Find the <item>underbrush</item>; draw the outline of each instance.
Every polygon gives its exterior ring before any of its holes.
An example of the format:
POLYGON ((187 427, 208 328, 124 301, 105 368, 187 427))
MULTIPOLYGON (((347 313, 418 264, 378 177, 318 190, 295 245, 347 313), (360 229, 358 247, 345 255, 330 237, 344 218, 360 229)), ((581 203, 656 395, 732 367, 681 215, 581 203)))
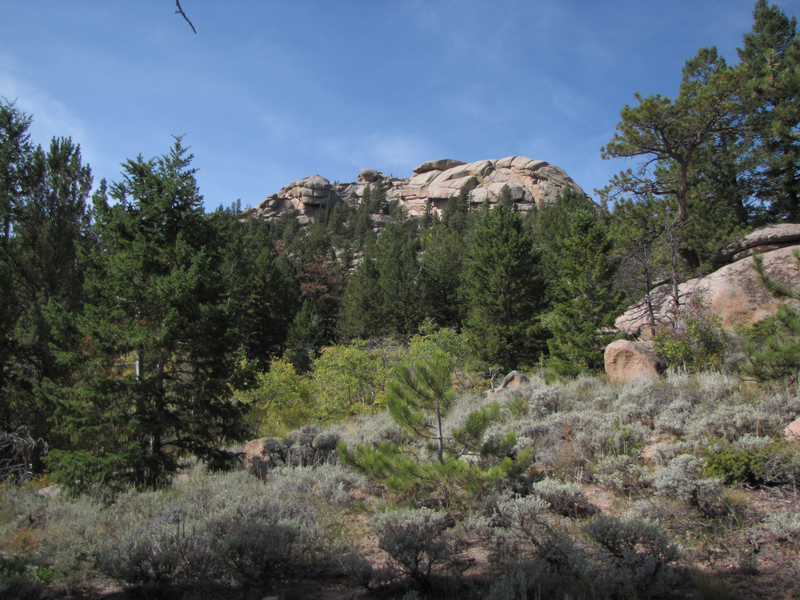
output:
MULTIPOLYGON (((462 394, 444 420, 446 434, 463 429, 471 414, 490 406, 493 417, 483 439, 498 446, 514 434, 509 456, 532 452, 532 466, 523 472, 510 471, 491 486, 467 490, 456 472, 440 474, 453 502, 445 506, 430 502, 430 485, 393 492, 384 484, 336 463, 335 453, 310 453, 302 448, 322 449, 338 439, 349 446, 391 443, 425 462, 436 450, 410 437, 383 414, 359 417, 327 431, 307 428, 275 441, 288 452, 282 466, 260 464, 259 469, 210 474, 198 466, 190 467, 167 489, 110 496, 101 491, 75 498, 41 492, 41 484, 7 485, 0 489, 0 590, 6 597, 37 598, 46 589, 88 596, 93 582, 108 579, 135 597, 320 597, 319 586, 334 585, 365 597, 443 597, 507 599, 538 598, 692 598, 767 597, 788 591, 800 578, 796 555, 800 547, 800 524, 796 488, 800 473, 797 444, 781 437, 785 426, 800 415, 800 399, 795 388, 757 389, 719 373, 671 374, 663 380, 614 386, 602 378, 584 377, 551 385, 536 377, 528 384, 491 395, 462 394)), ((496 458, 474 454, 459 459, 477 468, 491 468, 496 458)))

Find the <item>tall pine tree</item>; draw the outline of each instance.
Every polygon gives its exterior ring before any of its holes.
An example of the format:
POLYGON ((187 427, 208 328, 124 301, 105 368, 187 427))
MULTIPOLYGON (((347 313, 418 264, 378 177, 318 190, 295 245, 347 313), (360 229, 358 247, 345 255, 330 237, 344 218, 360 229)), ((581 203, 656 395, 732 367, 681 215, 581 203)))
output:
POLYGON ((60 402, 55 418, 72 436, 73 447, 51 453, 50 463, 68 483, 100 479, 123 479, 154 486, 177 469, 179 456, 190 453, 208 459, 216 457, 219 446, 244 434, 240 409, 230 401, 238 342, 220 268, 222 245, 218 231, 204 214, 190 159, 179 137, 169 154, 146 162, 141 157, 124 163, 123 181, 111 187, 111 196, 117 202, 110 206, 103 194, 96 196, 94 204, 95 228, 100 243, 88 257, 86 314, 82 326, 84 338, 80 354, 62 356, 78 367, 73 385, 50 385, 49 393, 60 402))
POLYGON ((462 288, 468 315, 465 328, 475 353, 484 361, 510 369, 526 364, 533 364, 545 348, 545 333, 540 323, 540 315, 544 301, 544 288, 540 272, 540 253, 534 248, 533 239, 524 229, 520 217, 502 205, 484 213, 481 221, 475 226, 468 249, 468 261, 462 288))

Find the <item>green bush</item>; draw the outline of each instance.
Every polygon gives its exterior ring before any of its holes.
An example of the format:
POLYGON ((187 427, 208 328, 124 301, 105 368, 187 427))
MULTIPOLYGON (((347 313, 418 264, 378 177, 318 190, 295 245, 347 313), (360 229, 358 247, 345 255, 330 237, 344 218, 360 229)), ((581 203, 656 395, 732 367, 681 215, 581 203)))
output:
POLYGON ((719 369, 725 357, 727 343, 725 334, 721 327, 719 317, 710 313, 704 306, 702 296, 695 295, 690 304, 680 307, 674 316, 670 325, 657 327, 654 342, 656 353, 661 362, 668 367, 682 368, 690 372, 695 372, 719 369))
POLYGON ((726 483, 742 483, 752 486, 775 485, 800 482, 800 458, 794 445, 785 441, 774 441, 769 438, 759 438, 752 436, 744 436, 733 443, 723 439, 709 446, 706 450, 706 470, 710 475, 723 478, 726 483))

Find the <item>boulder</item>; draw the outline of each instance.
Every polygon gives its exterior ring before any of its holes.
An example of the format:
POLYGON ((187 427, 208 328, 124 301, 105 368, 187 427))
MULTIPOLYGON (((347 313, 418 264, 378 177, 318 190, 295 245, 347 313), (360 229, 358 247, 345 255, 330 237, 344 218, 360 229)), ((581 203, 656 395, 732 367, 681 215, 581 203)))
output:
POLYGON ((377 181, 379 177, 379 172, 375 169, 369 168, 365 168, 360 170, 359 180, 367 183, 371 183, 377 181))
POLYGON ((529 382, 529 378, 520 372, 515 370, 507 374, 500 386, 494 391, 497 392, 507 389, 514 389, 525 383, 529 382))
POLYGON ((716 264, 724 264, 737 261, 757 253, 769 252, 783 247, 800 244, 800 224, 788 223, 770 225, 754 230, 737 243, 728 245, 719 252, 712 261, 716 264))
MULTIPOLYGON (((796 310, 800 310, 800 304, 797 300, 772 296, 763 286, 753 267, 753 258, 747 258, 728 264, 706 277, 693 279, 679 285, 679 301, 687 305, 693 296, 701 295, 705 306, 714 314, 719 316, 723 328, 731 332, 741 326, 751 326, 758 321, 775 314, 783 303, 787 303, 796 310)), ((763 254, 763 263, 767 274, 773 279, 791 288, 797 288, 800 283, 793 252, 800 249, 800 245, 782 248, 763 254)), ((631 335, 647 339, 651 337, 645 307, 643 300, 632 306, 616 320, 617 329, 631 335)), ((655 289, 651 294, 656 323, 667 323, 674 306, 670 285, 666 284, 655 289)))
POLYGON ((249 441, 245 445, 243 451, 244 468, 259 471, 266 469, 284 465, 286 461, 286 447, 284 442, 278 438, 263 438, 249 441))
POLYGON ((260 439, 252 440, 246 443, 243 450, 244 456, 244 462, 245 468, 251 468, 255 462, 266 463, 270 463, 271 459, 268 449, 268 438, 260 439))
POLYGON ((440 160, 429 161, 425 162, 413 169, 413 172, 418 174, 430 171, 441 171, 465 164, 464 162, 452 159, 438 159, 440 160))
POLYGON ((638 379, 650 379, 659 377, 659 367, 653 343, 648 341, 640 342, 634 342, 626 340, 618 340, 608 345, 604 355, 606 372, 613 383, 623 383, 638 379))
POLYGON ((797 418, 784 429, 784 435, 786 439, 792 442, 800 442, 800 418, 797 418))

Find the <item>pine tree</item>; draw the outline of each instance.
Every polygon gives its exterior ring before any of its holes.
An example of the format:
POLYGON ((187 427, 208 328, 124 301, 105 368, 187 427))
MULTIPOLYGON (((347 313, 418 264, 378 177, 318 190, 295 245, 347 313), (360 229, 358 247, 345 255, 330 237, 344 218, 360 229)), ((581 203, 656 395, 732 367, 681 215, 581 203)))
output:
POLYGON ((145 485, 156 485, 176 470, 179 456, 190 453, 209 460, 219 455, 217 448, 227 440, 239 439, 244 432, 240 408, 230 401, 238 340, 220 271, 222 244, 213 222, 204 215, 191 161, 179 137, 168 155, 145 162, 141 156, 124 164, 123 181, 110 188, 115 204, 109 205, 104 195, 95 195, 94 212, 98 246, 87 255, 86 314, 81 326, 85 335, 80 352, 61 355, 78 368, 71 385, 50 385, 47 392, 60 404, 54 418, 72 436, 73 448, 51 452, 48 463, 70 484, 95 480, 126 480, 145 485))
POLYGON ((800 123, 800 110, 797 99, 800 94, 800 40, 795 16, 790 18, 776 5, 770 6, 766 0, 757 0, 753 13, 754 21, 752 32, 744 35, 744 47, 738 50, 741 61, 737 68, 747 76, 744 103, 747 113, 746 120, 747 130, 755 143, 753 150, 760 167, 753 170, 752 174, 759 197, 769 205, 769 211, 773 217, 797 223, 800 218, 800 173, 797 168, 800 161, 800 144, 796 131, 800 123))
POLYGON ((501 189, 500 193, 498 197, 497 203, 500 204, 513 211, 517 209, 512 195, 511 189, 506 183, 501 189))
POLYGON ((476 354, 489 363, 512 369, 524 364, 534 364, 545 347, 545 333, 540 324, 540 315, 544 302, 544 288, 540 272, 540 254, 534 247, 532 237, 524 231, 521 219, 504 206, 500 205, 484 214, 472 233, 472 238, 467 250, 468 259, 462 289, 468 315, 465 328, 476 354))
POLYGON ((604 367, 604 347, 617 337, 613 331, 614 320, 624 306, 624 294, 614 290, 613 281, 617 266, 609 257, 614 245, 604 222, 587 209, 572 213, 569 233, 563 243, 563 250, 558 259, 558 277, 554 283, 556 301, 547 320, 548 327, 554 336, 548 340, 551 358, 550 363, 559 374, 572 376, 584 371, 599 371, 604 367))

